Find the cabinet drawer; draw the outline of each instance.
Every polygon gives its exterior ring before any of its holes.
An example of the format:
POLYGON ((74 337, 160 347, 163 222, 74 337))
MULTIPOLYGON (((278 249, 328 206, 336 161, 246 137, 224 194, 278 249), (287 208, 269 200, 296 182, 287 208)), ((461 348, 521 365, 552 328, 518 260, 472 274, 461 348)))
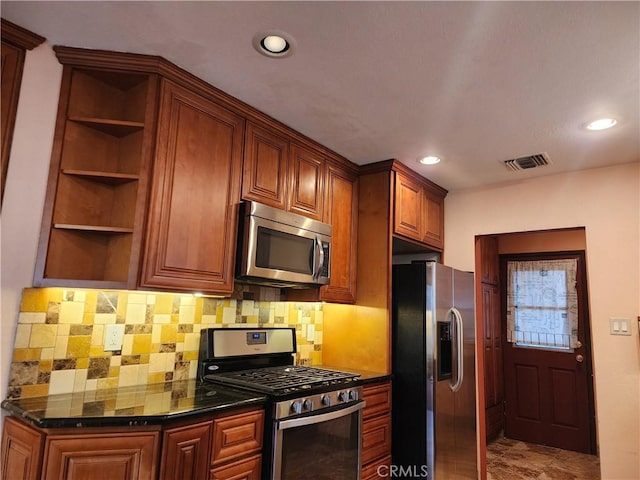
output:
POLYGON ((261 455, 258 454, 217 468, 211 469, 209 479, 212 480, 260 480, 261 474, 261 455))
POLYGON ((366 405, 363 411, 363 419, 367 419, 383 413, 389 413, 391 409, 391 384, 389 383, 382 384, 364 387, 363 392, 363 397, 366 403, 366 405))
POLYGON ((361 480, 377 480, 383 478, 387 478, 391 475, 389 473, 391 462, 391 455, 386 456, 381 458, 376 461, 370 463, 363 466, 361 474, 361 480))
POLYGON ((362 465, 366 464, 378 458, 391 453, 391 418, 389 414, 370 419, 363 422, 362 431, 362 465))
POLYGON ((231 460, 250 453, 260 451, 262 447, 264 416, 264 412, 260 410, 234 415, 222 417, 214 420, 212 459, 212 464, 215 465, 231 460))

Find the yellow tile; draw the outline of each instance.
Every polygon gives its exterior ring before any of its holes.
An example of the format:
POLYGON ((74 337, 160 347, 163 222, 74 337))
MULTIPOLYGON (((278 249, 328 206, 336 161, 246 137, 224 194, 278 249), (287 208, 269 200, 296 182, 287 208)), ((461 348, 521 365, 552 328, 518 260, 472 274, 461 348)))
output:
POLYGON ((113 366, 109 368, 109 372, 108 377, 110 378, 115 377, 116 379, 119 375, 120 371, 120 367, 118 366, 113 366))
POLYGON ((63 298, 63 293, 64 289, 60 288, 48 288, 46 289, 48 297, 48 302, 61 302, 63 298))
POLYGON ((128 295, 124 292, 118 292, 118 302, 116 312, 117 316, 120 317, 124 318, 126 317, 126 313, 128 301, 128 295))
POLYGON ((76 361, 76 368, 79 369, 88 369, 89 359, 90 358, 85 357, 83 358, 78 358, 76 361))
POLYGON ((156 297, 154 312, 156 314, 171 314, 173 307, 173 295, 165 294, 158 294, 156 297))
POLYGON ((51 372, 52 370, 52 360, 43 360, 41 359, 39 363, 39 370, 42 372, 51 372))
POLYGON ((32 326, 29 344, 29 348, 37 348, 54 347, 56 343, 56 338, 58 329, 58 325, 44 324, 34 324, 32 326))
POLYGON ((176 341, 177 343, 181 343, 184 342, 185 338, 185 333, 178 332, 176 335, 176 341))
POLYGON ((108 378, 98 379, 97 388, 99 390, 115 388, 118 386, 118 377, 110 377, 108 378))
POLYGON ((133 336, 133 343, 132 354, 149 354, 151 351, 151 334, 137 334, 133 336))
POLYGON ((16 348, 13 352, 13 362, 32 361, 40 359, 41 349, 39 348, 16 348))
POLYGON ((67 358, 77 358, 88 357, 90 353, 91 345, 91 336, 70 336, 68 340, 67 349, 67 358))
POLYGON ((165 378, 165 373, 163 372, 160 372, 156 373, 150 373, 148 376, 148 383, 151 384, 159 383, 163 383, 165 378))
POLYGON ((140 364, 148 364, 149 362, 150 354, 146 353, 148 354, 140 354, 140 364))
POLYGON ((177 325, 171 324, 169 325, 163 325, 161 335, 161 343, 175 343, 177 336, 177 325))
POLYGON ((314 365, 321 365, 322 363, 322 352, 320 351, 311 351, 310 354, 311 364, 314 365))
POLYGON ((200 322, 201 324, 201 318, 203 314, 203 299, 201 296, 200 298, 196 298, 195 307, 195 323, 199 324, 200 322))
MULTIPOLYGON (((83 317, 82 323, 85 324, 93 325, 95 320, 95 312, 89 312, 85 311, 83 317)), ((95 310, 95 305, 94 308, 95 310)))
POLYGON ((40 384, 36 385, 26 385, 22 386, 21 391, 21 398, 31 398, 38 397, 47 396, 49 392, 49 384, 40 384))
POLYGON ((23 291, 20 311, 25 312, 46 312, 48 307, 48 300, 47 289, 35 288, 25 288, 23 291))
POLYGON ((98 346, 90 346, 89 355, 89 357, 99 357, 104 356, 105 352, 103 348, 103 344, 98 346))
POLYGON ((183 353, 183 360, 186 361, 194 360, 198 360, 198 351, 186 351, 184 352, 183 353))
POLYGON ((95 290, 86 290, 85 307, 85 313, 95 313, 97 304, 97 300, 98 292, 95 290))

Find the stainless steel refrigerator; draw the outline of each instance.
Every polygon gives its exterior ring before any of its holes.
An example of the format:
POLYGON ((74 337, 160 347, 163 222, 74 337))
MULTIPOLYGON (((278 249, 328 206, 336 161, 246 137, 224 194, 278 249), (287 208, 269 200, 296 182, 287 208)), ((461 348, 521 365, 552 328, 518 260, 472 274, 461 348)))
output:
POLYGON ((477 479, 474 287, 474 273, 458 271, 434 261, 393 266, 392 285, 392 368, 393 372, 392 465, 407 478, 426 478, 430 480, 477 479))

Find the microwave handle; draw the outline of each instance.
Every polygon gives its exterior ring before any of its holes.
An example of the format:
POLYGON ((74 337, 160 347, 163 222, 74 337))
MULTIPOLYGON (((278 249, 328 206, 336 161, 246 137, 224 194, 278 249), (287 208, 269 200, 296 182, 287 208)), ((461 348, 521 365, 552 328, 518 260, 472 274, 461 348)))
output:
POLYGON ((317 266, 313 274, 313 279, 318 279, 321 273, 324 266, 325 258, 324 250, 322 244, 320 237, 316 235, 315 243, 317 248, 319 252, 318 258, 319 258, 317 266))

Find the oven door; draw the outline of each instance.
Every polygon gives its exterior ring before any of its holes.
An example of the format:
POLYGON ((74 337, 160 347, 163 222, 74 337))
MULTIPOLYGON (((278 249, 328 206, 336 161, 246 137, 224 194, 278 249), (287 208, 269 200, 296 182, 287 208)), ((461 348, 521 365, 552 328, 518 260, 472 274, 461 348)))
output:
POLYGON ((272 480, 336 480, 359 480, 361 467, 361 429, 363 401, 326 413, 276 421, 274 425, 274 440, 272 480))

